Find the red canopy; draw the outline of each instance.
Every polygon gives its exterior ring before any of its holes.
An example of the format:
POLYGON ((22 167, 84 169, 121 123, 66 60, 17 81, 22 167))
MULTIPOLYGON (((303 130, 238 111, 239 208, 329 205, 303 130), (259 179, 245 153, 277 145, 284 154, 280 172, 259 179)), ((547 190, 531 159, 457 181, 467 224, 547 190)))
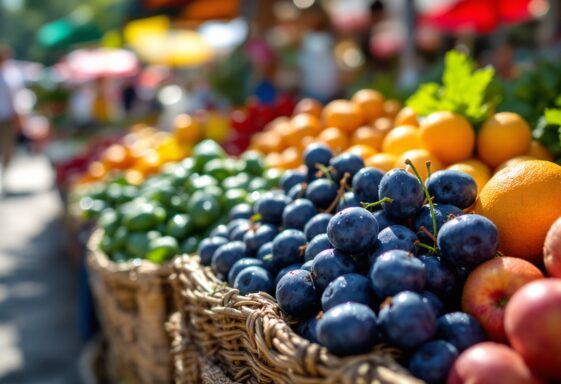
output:
POLYGON ((489 33, 496 29, 501 24, 522 22, 533 18, 537 12, 547 7, 547 0, 460 0, 452 4, 447 4, 431 11, 421 16, 421 23, 426 23, 439 29, 448 32, 470 31, 482 34, 489 33))

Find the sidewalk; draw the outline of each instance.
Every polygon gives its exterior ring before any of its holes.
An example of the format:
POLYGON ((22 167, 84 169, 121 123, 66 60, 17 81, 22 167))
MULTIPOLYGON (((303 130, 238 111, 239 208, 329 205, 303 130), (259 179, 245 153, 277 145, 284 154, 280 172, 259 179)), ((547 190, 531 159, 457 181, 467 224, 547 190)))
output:
POLYGON ((78 383, 76 362, 81 346, 78 324, 78 270, 70 265, 64 251, 62 240, 63 235, 58 220, 60 205, 57 193, 52 187, 53 174, 45 158, 41 156, 20 155, 16 157, 8 173, 7 183, 10 193, 8 197, 0 200, 0 350, 2 354, 0 361, 0 383, 78 383))

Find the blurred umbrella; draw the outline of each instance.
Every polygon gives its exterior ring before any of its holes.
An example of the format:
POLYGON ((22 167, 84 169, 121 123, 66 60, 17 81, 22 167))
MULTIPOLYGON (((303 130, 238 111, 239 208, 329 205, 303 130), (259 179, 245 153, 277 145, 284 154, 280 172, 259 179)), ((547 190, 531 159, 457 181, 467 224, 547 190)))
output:
POLYGON ((203 23, 199 26, 198 31, 201 35, 213 49, 222 53, 227 53, 243 43, 247 36, 249 27, 246 21, 241 18, 237 18, 228 22, 211 21, 203 23))
POLYGON ((548 8, 547 0, 460 0, 454 3, 448 3, 444 4, 440 7, 431 9, 421 17, 421 23, 426 23, 444 31, 452 33, 456 32, 469 31, 484 34, 494 31, 500 24, 524 22, 538 16, 548 8))
POLYGON ((97 40, 102 37, 102 33, 96 25, 91 22, 91 12, 82 7, 73 12, 68 16, 44 25, 40 27, 37 33, 37 40, 42 47, 53 49, 59 49, 68 47, 72 45, 97 40))
POLYGON ((87 80, 104 77, 126 77, 134 75, 139 72, 139 64, 136 56, 130 51, 119 49, 100 48, 98 49, 82 49, 76 50, 70 53, 56 66, 58 71, 66 78, 72 80, 87 80))

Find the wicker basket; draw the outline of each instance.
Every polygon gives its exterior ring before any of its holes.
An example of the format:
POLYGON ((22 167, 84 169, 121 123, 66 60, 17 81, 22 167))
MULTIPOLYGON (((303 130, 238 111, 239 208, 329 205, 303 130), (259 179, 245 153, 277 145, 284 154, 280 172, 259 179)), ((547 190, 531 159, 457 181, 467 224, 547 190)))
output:
POLYGON ((109 260, 105 254, 99 251, 98 246, 102 233, 99 229, 93 233, 88 245, 88 263, 90 270, 90 280, 103 332, 109 346, 109 371, 115 382, 158 383, 169 383, 173 381, 170 351, 170 340, 164 326, 174 308, 170 278, 173 269, 171 264, 160 266, 144 261, 137 263, 115 263, 109 260))
POLYGON ((217 364, 211 360, 202 358, 196 351, 194 344, 190 343, 185 327, 181 325, 182 320, 180 312, 176 312, 171 316, 169 321, 166 326, 172 341, 172 346, 171 353, 173 361, 174 371, 174 382, 177 384, 198 383, 209 384, 234 384, 217 364))
POLYGON ((303 384, 322 383, 420 383, 395 361, 395 351, 381 346, 369 354, 352 357, 340 358, 328 353, 326 349, 297 335, 284 320, 274 299, 266 294, 238 295, 238 291, 228 287, 216 278, 209 268, 202 267, 196 258, 183 257, 175 259, 175 266, 181 298, 180 311, 188 321, 184 323, 204 356, 215 356, 225 368, 231 377, 240 382, 250 382, 299 383, 303 384))

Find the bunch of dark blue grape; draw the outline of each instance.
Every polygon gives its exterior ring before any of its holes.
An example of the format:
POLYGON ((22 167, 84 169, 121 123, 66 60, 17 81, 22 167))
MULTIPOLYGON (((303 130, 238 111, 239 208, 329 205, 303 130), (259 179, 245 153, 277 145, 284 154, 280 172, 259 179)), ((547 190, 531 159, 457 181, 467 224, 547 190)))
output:
POLYGON ((443 382, 458 353, 486 337, 475 318, 458 310, 463 282, 470 270, 496 254, 498 243, 497 230, 491 222, 482 216, 464 213, 473 203, 478 192, 472 177, 456 171, 439 171, 430 176, 424 186, 419 178, 400 168, 385 173, 373 168, 367 168, 359 157, 349 154, 335 156, 324 145, 312 144, 304 153, 306 171, 286 171, 281 183, 283 190, 266 193, 253 207, 243 204, 230 211, 230 224, 216 228, 210 237, 202 242, 199 251, 202 263, 210 266, 224 280, 243 294, 265 292, 274 295, 283 313, 301 336, 323 345, 331 352, 341 356, 367 353, 377 344, 383 342, 405 351, 412 374, 430 383, 443 382))

